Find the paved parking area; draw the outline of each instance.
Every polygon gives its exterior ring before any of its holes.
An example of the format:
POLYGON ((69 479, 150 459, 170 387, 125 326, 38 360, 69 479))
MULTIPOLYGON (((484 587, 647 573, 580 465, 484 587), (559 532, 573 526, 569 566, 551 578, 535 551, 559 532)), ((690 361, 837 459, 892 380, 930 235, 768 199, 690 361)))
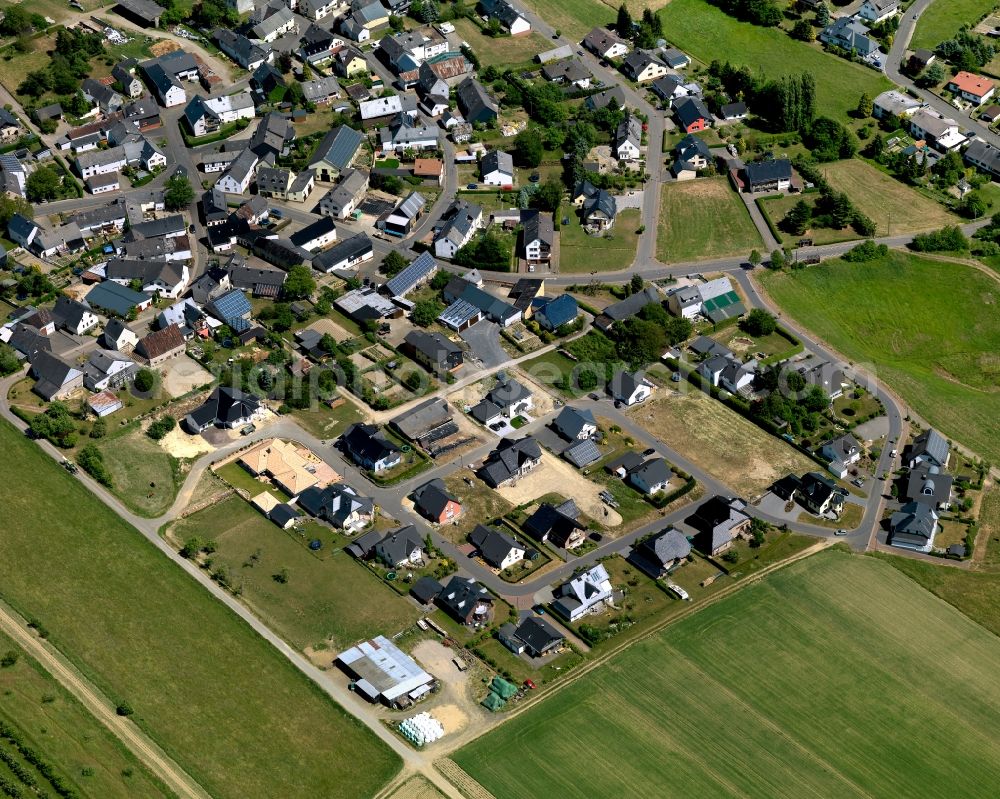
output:
POLYGON ((796 503, 790 512, 785 512, 786 501, 771 492, 767 492, 761 499, 756 507, 763 513, 776 518, 783 519, 790 523, 795 522, 803 509, 796 503))

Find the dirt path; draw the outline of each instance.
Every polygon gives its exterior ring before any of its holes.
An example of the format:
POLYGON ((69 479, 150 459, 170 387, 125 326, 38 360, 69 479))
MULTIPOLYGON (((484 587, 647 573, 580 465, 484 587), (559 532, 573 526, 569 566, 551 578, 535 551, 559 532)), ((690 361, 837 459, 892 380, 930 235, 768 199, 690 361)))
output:
POLYGON ((0 605, 0 628, 40 664, 56 680, 65 688, 132 753, 142 762, 179 797, 194 799, 210 799, 210 795, 175 763, 132 722, 116 713, 111 703, 70 666, 56 650, 31 632, 4 606, 0 605))

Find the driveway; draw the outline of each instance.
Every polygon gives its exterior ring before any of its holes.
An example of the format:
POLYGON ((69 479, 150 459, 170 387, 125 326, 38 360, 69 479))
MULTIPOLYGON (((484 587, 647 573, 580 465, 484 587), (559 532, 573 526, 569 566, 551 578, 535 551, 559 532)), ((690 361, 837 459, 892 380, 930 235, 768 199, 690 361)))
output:
POLYGON ((483 320, 460 333, 461 338, 468 344, 475 359, 479 360, 484 368, 495 368, 505 364, 509 361, 510 357, 500 344, 499 337, 500 327, 495 323, 483 320))

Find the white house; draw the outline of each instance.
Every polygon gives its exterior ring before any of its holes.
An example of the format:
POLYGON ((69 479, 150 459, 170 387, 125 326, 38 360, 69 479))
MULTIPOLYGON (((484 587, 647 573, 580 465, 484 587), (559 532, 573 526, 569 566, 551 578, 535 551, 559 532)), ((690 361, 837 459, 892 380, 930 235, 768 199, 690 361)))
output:
POLYGON ((481 160, 480 165, 482 176, 482 182, 488 185, 507 186, 512 186, 514 181, 514 168, 512 156, 505 152, 495 149, 486 153, 481 160))
POLYGON ((298 0, 299 10, 302 15, 312 20, 320 20, 334 13, 347 4, 341 0, 298 0))
POLYGON ((555 600, 552 605, 554 610, 569 621, 574 622, 588 614, 602 609, 606 601, 612 598, 613 588, 609 575, 603 564, 597 565, 559 586, 554 592, 555 600))
POLYGON ((231 163, 216 183, 215 186, 227 194, 245 194, 253 181, 259 161, 257 156, 251 149, 247 148, 231 163))
POLYGON ((610 393, 615 400, 625 405, 630 406, 643 402, 652 395, 652 384, 645 379, 643 372, 629 372, 621 370, 614 373, 609 385, 610 393))
POLYGON ((899 0, 864 0, 860 8, 857 13, 859 17, 872 24, 879 24, 900 13, 899 0))

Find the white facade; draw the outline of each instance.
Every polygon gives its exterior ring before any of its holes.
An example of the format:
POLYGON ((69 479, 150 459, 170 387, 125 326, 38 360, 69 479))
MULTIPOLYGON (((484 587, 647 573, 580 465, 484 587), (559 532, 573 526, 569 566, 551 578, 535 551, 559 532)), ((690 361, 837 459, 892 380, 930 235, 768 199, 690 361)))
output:
POLYGON ((162 94, 162 104, 166 107, 172 107, 186 103, 186 93, 183 87, 176 85, 172 85, 167 91, 162 94))

